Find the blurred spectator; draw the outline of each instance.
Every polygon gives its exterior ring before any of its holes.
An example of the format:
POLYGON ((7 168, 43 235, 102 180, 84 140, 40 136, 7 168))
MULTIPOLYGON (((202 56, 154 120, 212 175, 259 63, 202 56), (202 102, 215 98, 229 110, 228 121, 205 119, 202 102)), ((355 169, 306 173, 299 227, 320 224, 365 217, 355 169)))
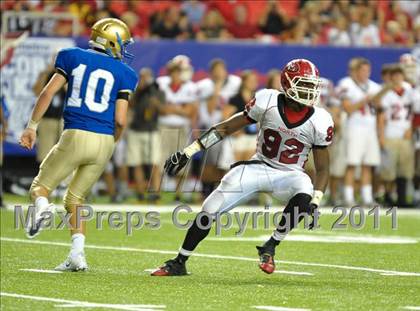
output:
POLYGON ((248 13, 247 8, 243 5, 238 5, 234 7, 234 16, 233 21, 229 24, 228 29, 229 33, 233 35, 233 37, 241 39, 254 38, 259 31, 257 26, 249 23, 247 17, 248 13))
POLYGON ((414 174, 414 152, 412 142, 412 121, 413 95, 413 90, 409 83, 404 82, 404 70, 399 66, 394 66, 390 71, 390 80, 392 84, 392 89, 387 92, 381 100, 381 112, 378 117, 379 135, 380 144, 386 159, 381 167, 381 175, 382 179, 385 183, 385 201, 387 205, 394 206, 395 203, 400 207, 407 206, 407 182, 413 178, 414 174), (391 197, 393 191, 394 181, 397 189, 397 202, 393 201, 391 197))
MULTIPOLYGON (((41 163, 51 149, 58 141, 63 130, 63 126, 62 115, 66 93, 66 88, 62 88, 54 97, 38 127, 37 159, 37 163, 41 163)), ((36 81, 33 87, 33 91, 36 96, 38 96, 48 82, 56 72, 53 61, 51 62, 44 71, 41 72, 36 81)))
POLYGON ((103 174, 103 177, 106 184, 108 194, 109 194, 112 203, 119 203, 125 200, 128 196, 128 178, 127 155, 127 141, 126 134, 125 132, 116 144, 114 152, 112 157, 110 161, 107 165, 103 174), (114 176, 114 170, 116 172, 116 180, 114 176))
POLYGON ((402 46, 409 45, 409 44, 412 40, 413 39, 409 38, 409 34, 406 29, 403 29, 403 27, 399 22, 392 20, 391 20, 386 23, 386 31, 384 35, 383 43, 387 45, 398 46, 402 46))
POLYGON ((266 88, 269 89, 281 90, 280 75, 280 71, 275 69, 271 69, 267 74, 267 77, 266 88))
POLYGON ((278 7, 277 1, 273 1, 269 0, 267 4, 264 12, 259 21, 259 25, 260 29, 264 34, 279 35, 288 28, 288 20, 279 6, 278 7))
MULTIPOLYGON (((4 109, 6 105, 5 103, 4 96, 0 95, 0 142, 1 146, 3 146, 3 142, 5 139, 7 135, 7 118, 4 109)), ((0 208, 4 207, 3 198, 3 147, 1 147, 0 150, 0 167, 1 171, 0 180, 0 208)))
POLYGON ((334 121, 334 138, 330 148, 330 176, 329 187, 330 191, 329 204, 335 206, 341 202, 342 188, 344 184, 344 177, 346 168, 346 164, 345 160, 346 156, 346 149, 344 136, 345 132, 345 125, 347 118, 346 112, 341 108, 341 104, 336 95, 334 88, 333 82, 323 77, 321 79, 321 84, 320 105, 329 111, 334 121))
MULTIPOLYGON (((176 60, 173 59, 168 62, 167 66, 168 76, 162 76, 157 78, 157 82, 160 90, 164 92, 165 96, 165 103, 160 110, 160 115, 158 120, 161 140, 160 144, 161 152, 161 167, 163 167, 164 163, 169 156, 187 144, 190 137, 191 127, 197 116, 197 98, 196 85, 183 74, 182 64, 176 60)), ((182 174, 180 174, 178 180, 176 201, 180 201, 180 190, 182 174)))
POLYGON ((130 101, 130 113, 132 116, 131 121, 127 135, 127 142, 128 146, 127 153, 127 165, 134 168, 134 174, 136 185, 137 198, 143 201, 145 190, 151 192, 147 199, 154 202, 160 198, 158 193, 160 180, 160 158, 161 160, 160 140, 158 128, 158 122, 159 110, 165 102, 165 95, 159 88, 153 77, 152 71, 148 68, 142 68, 139 73, 139 84, 130 101), (145 165, 151 166, 150 172, 150 180, 149 189, 144 177, 144 171, 145 165))
POLYGON ((312 41, 312 37, 310 31, 309 32, 308 21, 305 19, 300 19, 296 21, 294 21, 291 25, 290 29, 287 33, 287 37, 285 37, 284 41, 288 43, 297 44, 310 45, 312 41))
MULTIPOLYGON (((237 76, 228 74, 225 62, 220 59, 213 59, 210 65, 210 77, 197 82, 197 92, 200 102, 200 113, 199 117, 201 126, 206 129, 218 122, 222 121, 227 115, 219 113, 224 112, 224 108, 232 97, 238 92, 242 80, 237 76), (213 119, 207 119, 207 116, 213 119)), ((203 187, 202 188, 203 196, 206 197, 212 192, 216 184, 234 161, 231 146, 231 141, 227 139, 206 151, 205 160, 202 176, 203 187)))
POLYGON ((181 32, 181 33, 178 37, 178 39, 182 39, 186 40, 190 39, 194 39, 195 35, 193 28, 193 27, 190 22, 187 15, 183 12, 182 13, 181 11, 180 16, 178 23, 179 28, 181 32))
POLYGON ((157 13, 155 22, 153 22, 151 31, 152 35, 160 37, 160 38, 175 39, 182 33, 181 28, 180 30, 178 22, 180 16, 178 8, 174 7, 167 8, 163 13, 157 13))
MULTIPOLYGON (((255 39, 258 29, 264 34, 258 37, 264 42, 283 41, 291 43, 308 45, 331 44, 342 46, 349 45, 349 35, 352 40, 351 45, 362 46, 379 46, 381 42, 391 46, 412 46, 420 41, 419 25, 420 21, 420 1, 333 1, 329 0, 317 1, 219 1, 215 0, 201 1, 143 1, 131 0, 121 1, 117 0, 101 1, 86 0, 76 1, 24 1, 2 0, 0 4, 1 10, 59 12, 69 12, 79 18, 81 33, 87 35, 90 28, 96 20, 106 17, 115 17, 123 19, 129 26, 134 37, 148 38, 150 33, 155 37, 183 40, 192 39, 202 40, 212 39, 225 40, 233 37, 243 39, 255 39)), ((49 18, 35 19, 17 17, 9 19, 8 26, 14 31, 30 30, 34 33, 50 35, 69 36, 73 33, 71 22, 53 20, 49 18)))
POLYGON ((380 38, 378 26, 374 23, 373 18, 373 11, 366 7, 365 9, 360 11, 360 17, 359 21, 352 23, 350 27, 350 34, 352 38, 353 44, 356 46, 362 46, 367 47, 380 46, 381 43, 380 38))
POLYGON ((230 35, 226 29, 224 20, 221 14, 217 10, 213 9, 208 11, 204 18, 199 30, 196 36, 197 40, 202 40, 200 41, 211 39, 219 39, 224 40, 230 37, 230 35))
POLYGON ((191 0, 187 1, 183 1, 182 5, 181 6, 182 11, 186 13, 187 17, 194 27, 198 27, 203 17, 206 10, 206 4, 200 1, 194 0, 191 0))
POLYGON ((334 17, 332 27, 328 30, 327 35, 328 44, 332 45, 341 46, 350 46, 351 44, 351 40, 350 35, 348 31, 348 24, 346 19, 344 15, 339 15, 334 17))
MULTIPOLYGON (((240 87, 238 93, 229 100, 229 103, 226 107, 224 112, 225 116, 232 115, 245 109, 245 105, 253 99, 258 86, 258 82, 257 75, 251 71, 244 71, 241 76, 242 82, 240 87)), ((244 129, 244 130, 237 133, 233 136, 233 148, 236 162, 237 161, 249 160, 255 153, 255 143, 257 139, 257 132, 258 130, 256 124, 251 124, 244 129)))
POLYGON ((134 12, 128 11, 121 15, 121 20, 125 22, 129 28, 132 36, 135 37, 148 37, 148 33, 145 29, 140 27, 140 17, 136 14, 134 12))
POLYGON ((347 205, 352 206, 355 202, 354 190, 356 177, 355 176, 356 167, 361 167, 361 192, 362 202, 367 205, 373 204, 372 179, 372 167, 380 165, 380 151, 376 127, 376 120, 375 109, 378 99, 386 89, 381 90, 381 86, 369 79, 371 72, 371 66, 368 60, 363 58, 353 58, 349 64, 349 76, 342 79, 339 83, 337 88, 342 108, 347 112, 348 116, 346 124, 345 142, 346 148, 346 158, 347 166, 345 176, 344 198, 347 205))

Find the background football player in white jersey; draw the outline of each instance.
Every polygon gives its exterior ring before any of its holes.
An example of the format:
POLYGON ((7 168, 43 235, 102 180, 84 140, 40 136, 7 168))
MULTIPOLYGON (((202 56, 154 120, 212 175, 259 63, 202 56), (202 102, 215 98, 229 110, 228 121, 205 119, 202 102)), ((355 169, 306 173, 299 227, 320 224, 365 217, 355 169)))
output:
MULTIPOLYGON (((196 87, 195 83, 190 80, 192 75, 192 70, 190 67, 187 71, 186 65, 185 56, 181 57, 178 56, 168 62, 167 66, 168 76, 157 77, 156 81, 160 90, 164 92, 166 102, 160 110, 160 115, 158 121, 161 140, 160 144, 161 148, 161 166, 169 155, 187 143, 191 134, 191 127, 197 117, 197 104, 196 87)), ((178 180, 177 188, 176 201, 180 201, 180 180, 178 180)))
POLYGON ((398 199, 397 206, 407 206, 407 181, 412 179, 414 175, 414 152, 412 144, 412 120, 413 90, 410 84, 404 81, 404 73, 402 67, 396 65, 390 71, 390 77, 393 88, 386 93, 380 101, 381 105, 378 119, 379 139, 381 148, 384 150, 387 160, 381 167, 381 176, 385 184, 386 196, 385 194, 386 203, 390 205, 394 204, 390 196, 393 190, 393 184, 396 183, 398 199))
POLYGON ((203 213, 199 214, 188 231, 178 255, 175 259, 169 260, 151 275, 160 276, 187 275, 185 263, 196 247, 208 234, 214 217, 230 210, 253 197, 257 192, 268 192, 277 198, 289 202, 284 210, 280 223, 269 240, 262 247, 257 247, 260 258, 259 268, 267 273, 273 273, 275 268, 274 260, 275 248, 305 215, 311 214, 319 205, 328 182, 329 172, 329 156, 327 148, 333 137, 333 123, 331 115, 324 109, 312 106, 319 101, 319 72, 309 60, 298 59, 289 62, 282 71, 281 82, 285 93, 272 89, 267 89, 257 92, 255 98, 248 103, 244 111, 236 114, 227 120, 212 127, 197 140, 183 150, 175 153, 165 162, 165 170, 171 175, 177 174, 187 163, 193 154, 209 148, 227 136, 243 128, 251 123, 260 123, 256 154, 248 161, 241 161, 234 164, 231 169, 223 178, 220 184, 203 203, 203 213), (314 152, 314 158, 317 174, 314 187, 303 167, 312 148, 314 152))
POLYGON ((376 107, 378 99, 386 91, 381 89, 380 85, 369 79, 371 72, 371 66, 368 60, 363 58, 356 58, 351 60, 349 66, 350 76, 339 81, 337 93, 341 100, 342 107, 348 115, 346 123, 345 143, 346 145, 346 160, 347 166, 345 175, 344 198, 347 205, 354 205, 354 193, 355 173, 356 167, 361 166, 361 196, 364 204, 369 205, 373 203, 372 184, 372 168, 380 164, 380 150, 376 128, 376 107))
MULTIPOLYGON (((226 110, 228 102, 238 91, 241 84, 241 78, 235 75, 228 73, 224 61, 220 59, 213 59, 210 63, 210 76, 197 82, 197 92, 200 102, 200 106, 199 119, 200 125, 207 129, 212 125, 222 121, 228 114, 226 110)), ((230 141, 226 140, 206 152, 204 159, 202 177, 202 192, 205 199, 214 189, 216 184, 222 177, 234 160, 230 141)))
POLYGON ((415 57, 415 53, 410 54, 406 53, 400 56, 400 63, 404 71, 405 77, 407 82, 410 83, 413 88, 413 135, 415 151, 415 172, 414 185, 415 189, 414 196, 414 202, 420 207, 420 63, 420 59, 415 57))

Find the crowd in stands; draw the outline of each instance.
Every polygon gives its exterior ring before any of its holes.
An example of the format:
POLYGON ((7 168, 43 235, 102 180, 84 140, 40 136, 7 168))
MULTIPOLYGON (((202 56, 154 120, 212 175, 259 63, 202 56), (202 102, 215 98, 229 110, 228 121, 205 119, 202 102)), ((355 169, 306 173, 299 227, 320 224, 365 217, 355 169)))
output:
MULTIPOLYGON (((357 0, 347 0, 335 1, 331 0, 315 1, 302 0, 268 1, 248 1, 244 0, 222 1, 215 0, 199 1, 159 1, 113 0, 101 1, 93 0, 1 0, 1 12, 8 10, 19 11, 68 12, 77 17, 80 22, 81 34, 88 35, 91 27, 96 20, 106 17, 118 17, 127 23, 136 38, 156 38, 205 41, 210 40, 224 41, 231 40, 254 40, 262 42, 274 42, 294 44, 315 45, 362 46, 366 47, 383 46, 412 46, 420 43, 420 1, 383 0, 379 1, 357 0)), ((57 22, 53 30, 56 35, 71 35, 71 22, 57 22)), ((16 31, 20 27, 28 27, 28 23, 13 22, 16 31)))

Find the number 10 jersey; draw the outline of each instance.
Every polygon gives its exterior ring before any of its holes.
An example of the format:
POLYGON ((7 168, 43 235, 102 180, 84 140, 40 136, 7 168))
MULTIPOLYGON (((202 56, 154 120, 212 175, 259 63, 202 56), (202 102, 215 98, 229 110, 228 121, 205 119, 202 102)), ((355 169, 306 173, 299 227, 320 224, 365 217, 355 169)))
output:
POLYGON ((309 108, 308 113, 299 121, 295 123, 290 123, 286 116, 284 109, 286 98, 284 94, 276 90, 270 89, 265 89, 258 92, 253 100, 247 104, 244 113, 252 122, 258 122, 260 128, 257 141, 257 150, 252 159, 262 160, 273 167, 283 170, 294 170, 303 171, 305 163, 312 148, 324 148, 331 144, 333 136, 333 121, 331 116, 325 109, 315 106, 309 108))
POLYGON ((103 134, 114 135, 114 126, 115 105, 118 98, 128 99, 129 95, 135 88, 138 80, 137 75, 131 68, 120 60, 111 57, 104 53, 94 50, 86 50, 78 48, 68 48, 60 51, 57 55, 55 65, 56 71, 67 79, 68 87, 63 115, 64 119, 64 129, 78 129, 103 134))

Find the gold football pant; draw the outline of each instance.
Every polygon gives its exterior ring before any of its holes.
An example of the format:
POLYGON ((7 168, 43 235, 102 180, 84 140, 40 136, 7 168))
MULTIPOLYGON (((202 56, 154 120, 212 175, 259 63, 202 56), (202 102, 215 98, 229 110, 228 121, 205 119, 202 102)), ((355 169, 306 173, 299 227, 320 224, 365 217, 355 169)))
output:
POLYGON ((41 186, 45 188, 50 192, 56 188, 58 184, 68 176, 73 173, 73 175, 64 198, 65 205, 74 204, 82 204, 94 184, 99 178, 112 155, 114 147, 114 137, 111 135, 101 134, 75 129, 70 129, 63 132, 58 143, 52 148, 41 164, 40 169, 31 186, 31 193, 35 192, 37 187, 41 186))

